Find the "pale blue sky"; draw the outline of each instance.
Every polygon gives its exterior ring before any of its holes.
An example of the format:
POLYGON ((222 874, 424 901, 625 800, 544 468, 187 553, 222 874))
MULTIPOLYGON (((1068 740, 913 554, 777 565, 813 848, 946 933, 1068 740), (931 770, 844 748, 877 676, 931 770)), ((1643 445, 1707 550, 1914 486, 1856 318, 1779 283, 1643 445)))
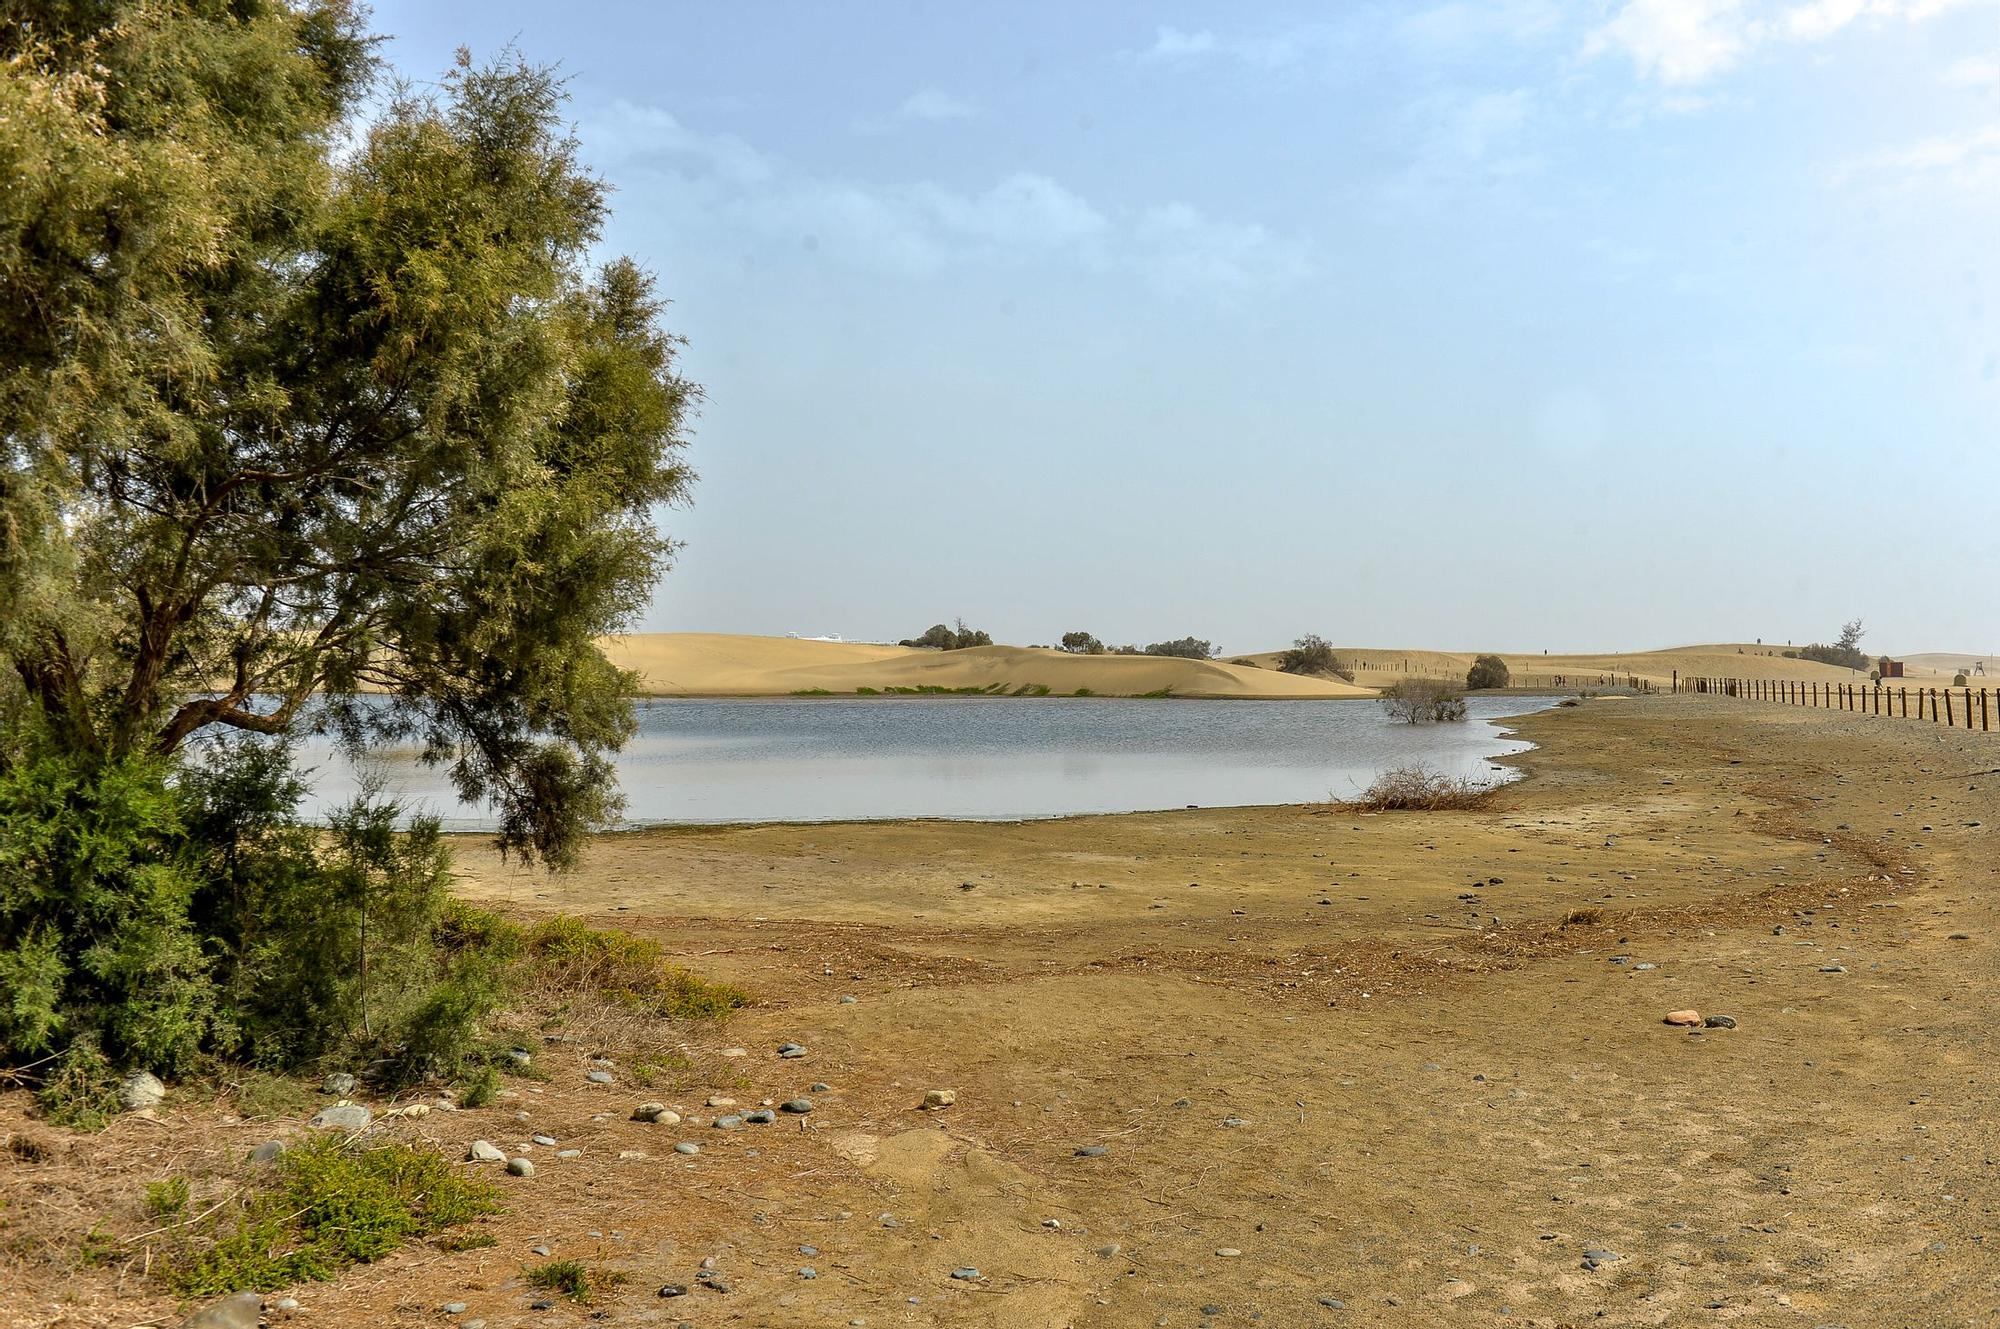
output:
POLYGON ((1370 5, 380 3, 391 62, 412 77, 434 76, 461 42, 485 56, 509 43, 568 72, 586 155, 618 189, 608 242, 657 272, 707 399, 691 455, 702 477, 692 509, 665 518, 687 547, 644 623, 654 629, 901 636, 956 615, 1019 643, 1083 627, 1116 641, 1200 635, 1231 651, 1269 648, 1311 630, 1343 642, 1533 650, 1637 647, 1729 638, 1811 639, 1863 614, 1876 649, 2000 649, 2000 0, 1631 0, 1370 5))

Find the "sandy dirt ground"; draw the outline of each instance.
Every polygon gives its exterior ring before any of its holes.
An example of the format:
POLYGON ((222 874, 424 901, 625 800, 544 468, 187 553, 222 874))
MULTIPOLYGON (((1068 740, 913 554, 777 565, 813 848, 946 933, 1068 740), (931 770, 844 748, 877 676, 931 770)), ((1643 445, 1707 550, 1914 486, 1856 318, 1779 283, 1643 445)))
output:
MULTIPOLYGON (((2000 1307, 2000 1042, 1992 1017, 2000 939, 2000 736, 1699 696, 1592 702, 1527 718, 1527 776, 1479 813, 1362 815, 1311 807, 1148 814, 1016 824, 895 823, 714 828, 606 836, 567 880, 515 873, 466 843, 461 890, 523 915, 560 910, 660 936, 694 968, 749 985, 763 1002, 719 1026, 682 1031, 689 1069, 672 1091, 586 1083, 585 1043, 550 1045, 548 1082, 514 1081, 512 1100, 397 1126, 456 1152, 478 1136, 516 1152, 537 1129, 584 1153, 507 1182, 492 1248, 451 1254, 419 1248, 297 1292, 300 1324, 441 1324, 448 1299, 491 1328, 526 1325, 871 1326, 1985 1325, 2000 1307), (536 1244, 628 1277, 598 1310, 532 1310, 518 1276, 536 1244), (749 1105, 807 1094, 815 1110, 772 1126, 715 1130, 715 1094, 749 1105), (664 1098, 690 1118, 673 1129, 625 1120, 640 1099, 664 1098), (1661 1022, 1678 1007, 1735 1018, 1737 1028, 1684 1031, 1661 1022), (955 1090, 953 1107, 919 1110, 930 1088, 955 1090)), ((225 1174, 275 1127, 188 1103, 166 1125, 122 1119, 103 1137, 51 1142, 15 1094, 0 1095, 0 1133, 42 1140, 41 1161, 0 1153, 0 1199, 134 1232, 145 1225, 131 1198, 145 1179, 207 1165, 225 1174)), ((56 1254, 15 1252, 0 1273, 13 1324, 136 1324, 171 1309, 139 1268, 62 1271, 56 1254)))

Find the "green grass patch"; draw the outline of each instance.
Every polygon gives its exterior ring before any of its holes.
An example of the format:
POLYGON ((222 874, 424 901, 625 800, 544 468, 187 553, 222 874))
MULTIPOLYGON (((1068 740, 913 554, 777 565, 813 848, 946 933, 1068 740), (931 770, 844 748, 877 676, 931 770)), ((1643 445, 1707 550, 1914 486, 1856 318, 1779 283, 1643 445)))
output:
POLYGON ((662 946, 655 940, 621 932, 593 929, 573 918, 557 917, 536 925, 524 933, 524 960, 544 983, 561 989, 595 992, 627 1006, 668 1018, 713 1020, 751 1003, 748 994, 732 985, 710 982, 667 960, 662 946))
POLYGON ((1070 696, 1081 698, 1091 697, 1096 695, 1092 689, 1086 687, 1076 689, 1070 696))
POLYGON ((231 1084, 231 1099, 239 1114, 250 1120, 277 1120, 310 1116, 319 1106, 324 1096, 312 1085, 293 1077, 252 1071, 245 1073, 231 1084))
POLYGON ((790 695, 797 696, 830 696, 835 694, 831 691, 823 688, 793 690, 790 695))
POLYGON ((877 688, 863 686, 855 689, 856 696, 875 696, 880 694, 877 688))
POLYGON ((172 1218, 182 1214, 186 1211, 190 1197, 190 1183, 185 1176, 173 1176, 162 1180, 146 1183, 146 1205, 148 1213, 156 1218, 172 1218))
POLYGON ((598 1296, 626 1282, 626 1275, 618 1271, 591 1268, 576 1260, 553 1260, 541 1265, 525 1268, 522 1275, 524 1281, 530 1286, 559 1295, 577 1304, 587 1306, 593 1303, 598 1296))
POLYGON ((228 1205, 198 1231, 182 1235, 182 1246, 164 1259, 166 1283, 181 1297, 207 1297, 243 1290, 271 1291, 303 1281, 324 1280, 353 1265, 377 1260, 410 1241, 427 1238, 499 1210, 497 1193, 491 1185, 461 1175, 439 1151, 393 1143, 362 1147, 344 1146, 338 1136, 320 1136, 281 1154, 270 1183, 228 1205))
POLYGON ((1163 688, 1136 695, 1139 699, 1163 699, 1170 698, 1173 694, 1171 688, 1163 688))

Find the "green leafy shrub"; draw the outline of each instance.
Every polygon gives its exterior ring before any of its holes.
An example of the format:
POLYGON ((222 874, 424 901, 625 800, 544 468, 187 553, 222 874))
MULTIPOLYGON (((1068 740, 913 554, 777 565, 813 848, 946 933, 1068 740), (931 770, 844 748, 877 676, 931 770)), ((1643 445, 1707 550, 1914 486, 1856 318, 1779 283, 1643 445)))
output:
POLYGON ((310 1140, 282 1154, 269 1184, 227 1207, 196 1232, 182 1235, 180 1248, 167 1255, 165 1271, 168 1284, 183 1297, 213 1296, 246 1289, 268 1291, 302 1281, 327 1279, 348 1266, 378 1259, 409 1241, 428 1237, 498 1210, 497 1193, 489 1184, 465 1177, 438 1151, 394 1143, 354 1148, 329 1135, 310 1140))
POLYGON ((1510 672, 1502 657, 1490 654, 1482 654, 1477 657, 1468 671, 1466 684, 1467 690, 1475 690, 1508 687, 1510 682, 1510 672))
POLYGON ((107 1057, 163 1069, 188 1063, 216 1031, 217 1008, 209 961, 187 915, 198 881, 183 853, 180 809, 163 763, 145 757, 106 761, 57 752, 31 732, 19 735, 12 761, 0 743, 0 1053, 33 1058, 87 1035, 107 1057))
POLYGON ((100 1131, 121 1108, 117 1077, 93 1039, 87 1036, 74 1043, 57 1060, 37 1091, 37 1102, 45 1118, 55 1124, 82 1131, 100 1131))

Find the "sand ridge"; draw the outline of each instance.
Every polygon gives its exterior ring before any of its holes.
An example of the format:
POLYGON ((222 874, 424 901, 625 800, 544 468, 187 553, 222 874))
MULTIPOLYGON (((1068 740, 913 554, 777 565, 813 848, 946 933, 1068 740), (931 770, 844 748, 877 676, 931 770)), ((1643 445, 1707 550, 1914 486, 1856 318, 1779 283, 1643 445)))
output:
POLYGON ((808 692, 853 693, 860 689, 991 689, 996 695, 1047 690, 1048 695, 1140 696, 1159 693, 1190 698, 1309 698, 1368 696, 1372 690, 1332 679, 1309 678, 1220 662, 1155 656, 1075 655, 1046 648, 997 645, 949 652, 896 646, 726 634, 664 633, 640 634, 606 640, 603 650, 614 664, 640 673, 642 692, 657 696, 784 696, 808 692))

